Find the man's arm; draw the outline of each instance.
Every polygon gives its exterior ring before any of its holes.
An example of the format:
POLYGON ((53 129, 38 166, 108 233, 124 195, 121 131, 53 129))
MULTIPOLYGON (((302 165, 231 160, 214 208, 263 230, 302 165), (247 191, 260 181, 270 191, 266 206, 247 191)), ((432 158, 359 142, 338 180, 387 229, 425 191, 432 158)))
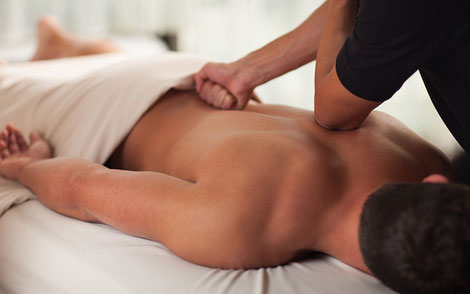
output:
POLYGON ((310 17, 294 30, 284 35, 265 46, 232 63, 208 63, 195 77, 198 91, 202 99, 215 107, 227 109, 233 108, 240 109, 244 108, 251 97, 254 89, 258 86, 316 59, 320 36, 326 19, 327 7, 325 3, 314 12, 310 17))
POLYGON ((160 242, 177 255, 191 262, 207 266, 227 268, 238 267, 243 253, 243 237, 235 232, 242 229, 231 212, 232 208, 222 201, 215 201, 211 195, 218 195, 220 199, 224 199, 224 192, 221 192, 219 185, 211 185, 213 181, 203 179, 195 184, 172 176, 156 172, 140 172, 108 169, 100 165, 81 159, 55 158, 35 162, 24 167, 18 179, 23 184, 31 189, 45 205, 62 214, 86 221, 104 223, 128 234, 160 242), (242 248, 225 252, 219 248, 233 248, 238 246, 242 248))
POLYGON ((48 143, 37 134, 32 133, 30 137, 31 141, 28 145, 16 127, 9 125, 0 134, 0 175, 19 182, 33 191, 46 206, 64 215, 86 221, 104 223, 130 234, 170 244, 176 248, 188 238, 193 238, 209 226, 204 225, 206 213, 202 211, 204 198, 199 196, 208 194, 204 184, 190 182, 157 172, 139 172, 109 169, 103 166, 83 159, 65 158, 51 158, 51 149, 48 143), (199 223, 193 221, 198 219, 199 223))
POLYGON ((180 217, 187 211, 181 205, 181 198, 188 199, 188 204, 193 199, 198 197, 199 185, 164 174, 152 172, 139 172, 119 170, 111 170, 97 164, 82 159, 64 158, 54 158, 35 162, 25 165, 18 177, 19 182, 31 189, 46 206, 64 215, 86 221, 105 223, 129 234, 167 243, 168 236, 175 236, 167 229, 171 228, 186 231, 183 224, 185 220, 180 217))
POLYGON ((318 124, 326 128, 333 129, 345 130, 357 128, 374 108, 376 108, 381 103, 364 100, 351 93, 343 86, 338 77, 335 65, 336 58, 347 37, 353 30, 358 7, 357 0, 328 0, 328 15, 320 43, 317 61, 315 77, 315 119, 318 124))

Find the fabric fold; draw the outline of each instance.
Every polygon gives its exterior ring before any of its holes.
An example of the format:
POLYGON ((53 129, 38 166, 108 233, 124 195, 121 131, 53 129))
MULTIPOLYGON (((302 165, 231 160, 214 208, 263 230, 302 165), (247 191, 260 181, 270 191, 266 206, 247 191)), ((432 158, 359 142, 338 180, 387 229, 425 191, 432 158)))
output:
MULTIPOLYGON (((193 75, 208 61, 201 57, 178 53, 164 53, 155 56, 142 58, 132 57, 121 54, 113 54, 107 56, 82 57, 65 60, 58 60, 0 67, 0 127, 2 128, 9 122, 15 124, 26 134, 32 131, 38 131, 52 145, 54 156, 79 157, 98 163, 103 164, 150 106, 172 88, 183 89, 194 89, 193 75)), ((1 179, 0 184, 0 216, 12 205, 21 203, 35 196, 20 185, 1 179)))

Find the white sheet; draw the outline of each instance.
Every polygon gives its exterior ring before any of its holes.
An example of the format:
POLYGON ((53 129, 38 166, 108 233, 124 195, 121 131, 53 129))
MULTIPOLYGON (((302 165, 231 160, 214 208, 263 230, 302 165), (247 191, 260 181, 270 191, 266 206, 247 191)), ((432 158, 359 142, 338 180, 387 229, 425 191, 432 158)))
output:
POLYGON ((254 270, 218 270, 195 265, 178 258, 162 245, 158 243, 126 235, 108 226, 87 223, 59 215, 45 207, 36 200, 31 200, 8 211, 0 220, 0 288, 6 293, 64 294, 69 293, 159 293, 186 294, 190 293, 213 294, 217 293, 224 294, 256 293, 263 294, 312 294, 357 294, 394 293, 384 287, 374 278, 358 271, 332 258, 321 255, 316 258, 273 268, 254 270))
MULTIPOLYGON (((0 290, 4 293, 207 293, 349 293, 353 294, 392 293, 374 278, 360 272, 332 258, 321 255, 312 259, 267 269, 230 271, 207 268, 189 263, 177 257, 159 243, 126 235, 108 226, 88 223, 62 216, 48 209, 35 199, 7 210, 0 219, 0 290)), ((204 59, 184 55, 167 54, 156 57, 136 60, 120 55, 101 56, 31 64, 0 69, 0 126, 11 120, 25 131, 40 130, 54 146, 56 155, 78 156, 102 163, 126 134, 141 115, 158 97, 172 86, 192 87, 192 80, 187 78, 205 63, 204 59), (43 79, 43 83, 37 85, 37 78, 43 79)), ((14 203, 21 203, 34 196, 16 183, 0 179, 0 210, 5 211, 14 203)))
MULTIPOLYGON (((8 122, 12 122, 25 132, 38 131, 52 144, 55 156, 81 157, 102 164, 127 134, 142 115, 159 97, 173 87, 180 88, 193 88, 192 74, 202 67, 206 60, 200 57, 171 53, 165 53, 153 57, 135 58, 122 54, 83 57, 74 59, 39 62, 21 65, 0 67, 0 127, 4 127, 8 122)), ((14 203, 20 203, 34 196, 28 190, 8 183, 6 188, 0 187, 0 215, 14 203)))

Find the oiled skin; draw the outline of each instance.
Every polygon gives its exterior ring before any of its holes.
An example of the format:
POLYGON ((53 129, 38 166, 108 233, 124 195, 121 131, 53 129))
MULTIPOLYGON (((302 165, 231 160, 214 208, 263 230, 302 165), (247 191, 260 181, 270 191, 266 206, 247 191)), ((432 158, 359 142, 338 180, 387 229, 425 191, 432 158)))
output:
POLYGON ((188 244, 175 234, 166 245, 177 254, 193 262, 216 267, 247 268, 283 264, 304 251, 316 250, 331 254, 348 263, 364 270, 357 242, 358 221, 363 203, 370 193, 386 183, 396 181, 420 181, 431 173, 448 173, 447 162, 441 153, 392 117, 379 112, 374 112, 358 130, 344 132, 326 131, 314 123, 313 112, 283 106, 267 105, 249 105, 245 111, 223 111, 214 109, 199 100, 194 91, 183 92, 171 91, 148 110, 109 160, 109 167, 129 170, 161 172, 194 183, 209 186, 204 201, 210 205, 194 218, 199 238, 188 244), (332 245, 333 239, 336 244, 344 242, 344 250, 332 245))

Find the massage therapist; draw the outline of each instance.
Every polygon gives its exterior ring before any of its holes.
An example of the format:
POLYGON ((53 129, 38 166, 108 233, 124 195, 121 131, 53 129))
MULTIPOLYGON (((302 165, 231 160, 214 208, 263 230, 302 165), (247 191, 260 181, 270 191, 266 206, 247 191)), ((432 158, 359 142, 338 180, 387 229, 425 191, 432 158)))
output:
POLYGON ((316 59, 317 61, 315 79, 315 119, 318 124, 328 129, 345 130, 357 128, 374 108, 391 97, 413 73, 419 70, 433 103, 447 126, 463 148, 470 154, 470 0, 328 0, 300 26, 260 49, 232 63, 208 63, 195 77, 198 91, 202 99, 217 108, 230 109, 243 109, 256 87, 316 59))

